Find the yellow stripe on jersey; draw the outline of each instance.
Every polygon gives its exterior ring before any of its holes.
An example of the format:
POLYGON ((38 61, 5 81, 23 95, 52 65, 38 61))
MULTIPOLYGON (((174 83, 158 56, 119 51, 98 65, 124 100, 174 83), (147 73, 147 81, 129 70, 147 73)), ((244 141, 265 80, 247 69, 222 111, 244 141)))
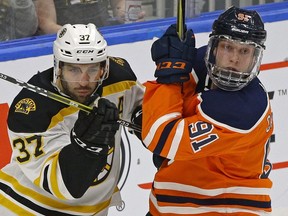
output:
POLYGON ((60 199, 65 200, 65 198, 60 191, 58 186, 57 179, 58 174, 57 173, 57 164, 59 156, 59 154, 57 154, 53 159, 52 163, 50 179, 51 186, 52 192, 56 197, 60 199))
MULTIPOLYGON (((95 214, 95 212, 99 212, 108 207, 111 201, 111 198, 108 200, 96 205, 90 206, 84 206, 86 205, 78 206, 71 206, 63 203, 58 202, 43 195, 38 193, 35 191, 22 185, 13 177, 9 175, 8 175, 2 171, 0 171, 0 181, 3 183, 7 182, 7 186, 12 186, 16 193, 22 196, 31 201, 35 200, 40 203, 41 203, 45 204, 42 206, 47 206, 47 208, 52 207, 49 209, 53 208, 56 210, 64 210, 64 209, 70 212, 72 211, 77 213, 79 214, 84 213, 88 213, 95 214)), ((9 199, 3 196, 2 198, 1 196, 1 206, 4 202, 7 206, 10 203, 9 199)), ((16 209, 11 209, 11 206, 9 209, 13 210, 14 213, 16 209)), ((117 191, 117 189, 114 190, 117 191)))
POLYGON ((108 154, 109 155, 114 152, 114 147, 113 147, 109 149, 108 154))
POLYGON ((123 92, 123 91, 131 89, 132 86, 136 85, 136 81, 123 81, 121 82, 114 83, 110 85, 108 85, 103 87, 103 91, 102 96, 106 96, 114 93, 123 92))
POLYGON ((111 169, 111 165, 110 164, 106 164, 104 168, 107 170, 110 170, 111 169))
MULTIPOLYGON (((47 165, 42 167, 40 174, 40 176, 39 176, 34 180, 34 184, 39 187, 41 188, 43 187, 39 184, 42 184, 41 179, 41 175, 43 175, 43 170, 50 164, 49 161, 53 160, 53 156, 54 158, 56 154, 60 154, 57 152, 55 153, 45 160, 44 164, 48 164, 47 165)), ((44 176, 43 177, 44 179, 44 176)))
POLYGON ((58 124, 63 121, 64 117, 72 114, 78 111, 79 109, 75 107, 69 106, 71 107, 64 108, 58 112, 55 116, 52 117, 50 124, 48 128, 48 130, 52 128, 58 124))
POLYGON ((23 208, 22 208, 11 201, 7 199, 2 195, 0 194, 1 205, 2 205, 11 211, 17 214, 18 215, 33 216, 35 215, 27 211, 23 208))

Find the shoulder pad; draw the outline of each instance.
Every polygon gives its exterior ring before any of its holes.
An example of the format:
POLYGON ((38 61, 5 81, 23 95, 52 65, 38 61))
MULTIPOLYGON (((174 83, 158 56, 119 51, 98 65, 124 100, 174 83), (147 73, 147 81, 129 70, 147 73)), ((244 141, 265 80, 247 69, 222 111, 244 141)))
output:
POLYGON ((268 96, 266 92, 262 87, 258 79, 256 77, 249 85, 245 87, 241 90, 232 92, 219 89, 214 90, 210 90, 201 94, 202 101, 200 105, 200 109, 208 116, 212 119, 218 122, 238 129, 247 130, 251 129, 258 121, 261 117, 269 105, 269 101, 268 96))

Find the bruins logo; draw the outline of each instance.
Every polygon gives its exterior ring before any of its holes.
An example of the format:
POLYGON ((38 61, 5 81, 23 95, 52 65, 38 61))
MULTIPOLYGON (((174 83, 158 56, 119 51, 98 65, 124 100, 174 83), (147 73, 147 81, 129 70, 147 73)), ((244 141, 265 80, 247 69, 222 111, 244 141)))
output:
POLYGON ((25 114, 29 114, 30 111, 35 111, 36 109, 36 105, 34 101, 32 99, 28 98, 25 98, 21 100, 15 105, 15 112, 17 112, 25 114))

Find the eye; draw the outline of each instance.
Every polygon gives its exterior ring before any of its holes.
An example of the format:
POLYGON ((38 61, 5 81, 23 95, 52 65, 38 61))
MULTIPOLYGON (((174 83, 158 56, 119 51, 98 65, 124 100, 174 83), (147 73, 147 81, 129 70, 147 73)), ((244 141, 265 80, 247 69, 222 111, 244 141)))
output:
POLYGON ((94 74, 98 73, 100 68, 100 64, 98 64, 92 67, 90 67, 87 69, 87 73, 90 74, 94 74))
POLYGON ((250 50, 246 48, 244 48, 240 50, 240 53, 243 54, 249 54, 250 50))
POLYGON ((224 50, 229 51, 233 50, 233 47, 228 43, 224 43, 223 42, 222 47, 224 50))
POLYGON ((226 50, 231 50, 233 48, 228 44, 226 44, 225 47, 226 50))
POLYGON ((76 74, 81 73, 81 70, 79 68, 75 67, 72 67, 68 68, 68 72, 69 71, 72 73, 76 74))
POLYGON ((87 72, 88 74, 93 75, 97 73, 98 72, 98 68, 91 68, 87 70, 87 72))

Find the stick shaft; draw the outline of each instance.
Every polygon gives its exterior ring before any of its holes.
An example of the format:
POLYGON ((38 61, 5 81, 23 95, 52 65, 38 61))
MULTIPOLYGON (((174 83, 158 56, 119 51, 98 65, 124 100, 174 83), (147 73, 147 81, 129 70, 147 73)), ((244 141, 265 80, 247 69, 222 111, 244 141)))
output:
POLYGON ((185 38, 184 34, 185 32, 184 33, 185 19, 185 0, 178 0, 177 7, 177 21, 176 26, 178 35, 181 41, 183 41, 185 38))
MULTIPOLYGON (((79 109, 88 113, 91 112, 92 108, 90 107, 70 99, 44 89, 33 85, 14 78, 10 76, 0 73, 0 79, 5 80, 9 82, 21 86, 19 87, 25 88, 41 95, 57 101, 67 105, 75 107, 79 109)), ((132 129, 138 132, 141 132, 141 128, 139 126, 129 122, 122 119, 119 119, 117 122, 121 125, 132 129)))

